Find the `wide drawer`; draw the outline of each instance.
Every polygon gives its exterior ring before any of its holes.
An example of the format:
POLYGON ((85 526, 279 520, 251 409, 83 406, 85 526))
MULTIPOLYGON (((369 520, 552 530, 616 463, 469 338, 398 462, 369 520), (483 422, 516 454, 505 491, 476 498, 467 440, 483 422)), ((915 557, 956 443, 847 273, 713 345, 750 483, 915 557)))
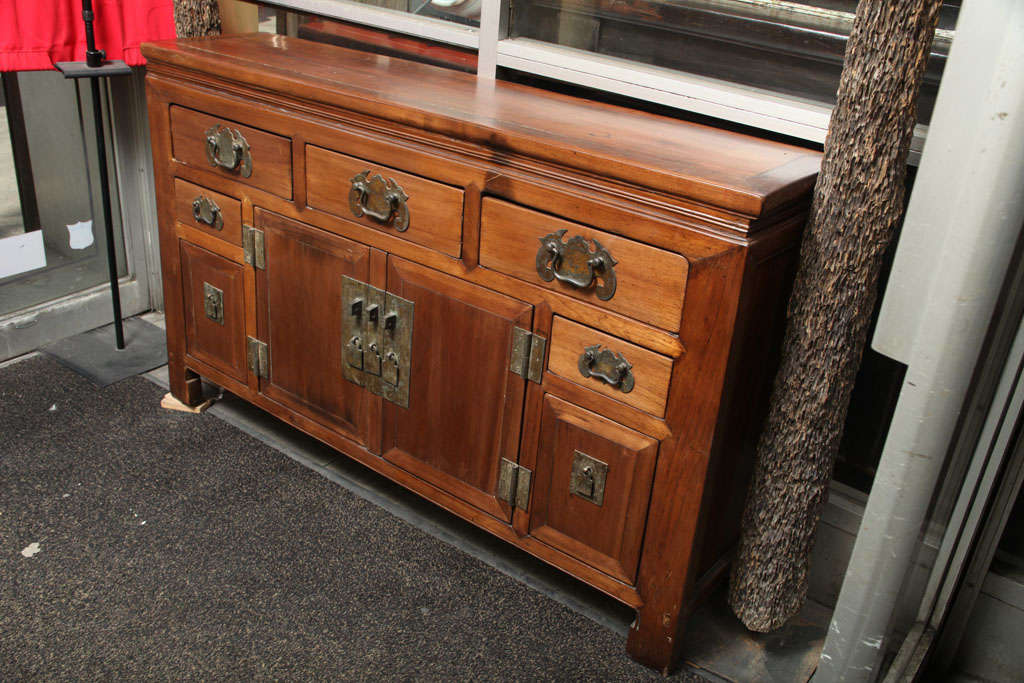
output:
POLYGON ((244 382, 247 377, 247 371, 244 311, 244 267, 195 245, 182 241, 180 247, 186 346, 188 355, 208 364, 234 378, 244 382))
POLYGON ((173 155, 175 160, 193 166, 206 169, 288 199, 292 197, 291 164, 291 139, 228 120, 175 105, 170 110, 173 155))
POLYGON ((178 178, 174 179, 174 191, 175 217, 180 222, 238 246, 242 246, 241 204, 237 199, 210 190, 178 178))
POLYGON ((480 265, 600 306, 671 331, 679 330, 688 266, 686 259, 677 254, 489 197, 483 199, 480 248, 480 265))
POLYGON ((436 250, 454 257, 460 257, 463 213, 463 194, 462 190, 312 145, 306 145, 307 202, 309 206, 436 250))
POLYGON ((657 417, 664 417, 672 367, 671 359, 630 343, 561 317, 556 316, 553 322, 547 370, 597 392, 633 406, 657 417))
POLYGON ((657 440, 547 394, 544 401, 529 524, 531 536, 631 585, 635 582, 658 448, 657 440))

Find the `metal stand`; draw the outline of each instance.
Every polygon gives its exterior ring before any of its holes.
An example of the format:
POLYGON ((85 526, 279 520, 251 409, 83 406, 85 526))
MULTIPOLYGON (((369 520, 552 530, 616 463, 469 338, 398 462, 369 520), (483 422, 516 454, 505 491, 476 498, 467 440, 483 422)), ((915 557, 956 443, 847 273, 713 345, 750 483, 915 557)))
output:
POLYGON ((111 202, 106 153, 106 146, 99 78, 131 74, 131 68, 122 61, 105 61, 105 51, 96 49, 93 28, 94 15, 90 0, 82 0, 87 45, 86 60, 82 62, 58 62, 55 66, 67 78, 73 79, 88 78, 90 82, 92 97, 101 189, 104 231, 106 238, 108 267, 113 309, 116 347, 119 351, 125 348, 123 325, 118 284, 115 237, 111 217, 111 202))

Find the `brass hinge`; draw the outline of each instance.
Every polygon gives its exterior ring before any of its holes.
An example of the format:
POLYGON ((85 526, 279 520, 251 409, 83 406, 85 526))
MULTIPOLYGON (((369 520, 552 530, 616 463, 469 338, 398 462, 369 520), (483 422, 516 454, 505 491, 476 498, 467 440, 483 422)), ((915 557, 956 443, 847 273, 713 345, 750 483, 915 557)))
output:
POLYGON ((528 511, 532 477, 532 471, 502 457, 499 469, 499 476, 497 490, 497 497, 513 506, 528 511))
POLYGON ((244 259, 245 263, 251 265, 255 268, 260 269, 265 269, 266 265, 264 238, 264 232, 248 225, 243 225, 243 241, 244 259))
POLYGON ((546 338, 515 326, 513 330, 513 336, 510 363, 510 371, 524 378, 539 384, 542 378, 546 345, 546 338))
POLYGON ((269 349, 266 343, 262 342, 251 337, 247 337, 247 353, 248 367, 251 372, 258 377, 263 378, 269 378, 269 349))

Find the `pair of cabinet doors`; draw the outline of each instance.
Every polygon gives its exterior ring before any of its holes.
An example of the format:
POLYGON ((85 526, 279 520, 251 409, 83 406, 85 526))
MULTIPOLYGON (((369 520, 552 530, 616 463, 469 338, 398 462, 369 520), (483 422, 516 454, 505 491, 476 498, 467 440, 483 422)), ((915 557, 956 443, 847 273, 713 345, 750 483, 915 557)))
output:
MULTIPOLYGON (((255 271, 255 313, 258 338, 268 346, 269 376, 258 380, 261 394, 349 438, 404 469, 496 517, 510 522, 513 508, 496 496, 501 458, 517 461, 526 380, 509 370, 514 327, 532 330, 533 305, 257 208, 254 226, 264 233, 265 268, 255 271), (414 302, 408 409, 385 400, 342 377, 346 343, 341 330, 347 304, 342 289, 345 275, 414 302)), ((189 355, 229 372, 243 382, 247 378, 245 310, 252 310, 244 298, 245 267, 186 242, 181 243, 183 287, 186 300, 186 341, 189 355), (222 292, 220 321, 204 314, 204 298, 210 286, 222 292)))

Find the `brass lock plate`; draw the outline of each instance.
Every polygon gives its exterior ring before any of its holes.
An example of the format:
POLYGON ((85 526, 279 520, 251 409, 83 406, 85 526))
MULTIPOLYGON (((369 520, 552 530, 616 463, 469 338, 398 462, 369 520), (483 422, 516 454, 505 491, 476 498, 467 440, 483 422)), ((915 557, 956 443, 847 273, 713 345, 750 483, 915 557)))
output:
POLYGON ((409 401, 411 348, 414 311, 413 302, 344 275, 342 284, 343 308, 342 320, 343 378, 367 389, 393 403, 407 408, 409 401))
POLYGON ((362 370, 365 345, 363 334, 363 320, 366 304, 366 284, 346 276, 342 283, 342 311, 343 377, 347 380, 360 386, 365 386, 362 370))
POLYGON ((204 311, 207 318, 221 325, 224 325, 224 314, 223 291, 204 281, 203 286, 203 293, 204 311))
POLYGON ((578 450, 575 450, 573 460, 570 481, 570 493, 599 506, 603 505, 608 467, 607 463, 598 460, 578 450))

